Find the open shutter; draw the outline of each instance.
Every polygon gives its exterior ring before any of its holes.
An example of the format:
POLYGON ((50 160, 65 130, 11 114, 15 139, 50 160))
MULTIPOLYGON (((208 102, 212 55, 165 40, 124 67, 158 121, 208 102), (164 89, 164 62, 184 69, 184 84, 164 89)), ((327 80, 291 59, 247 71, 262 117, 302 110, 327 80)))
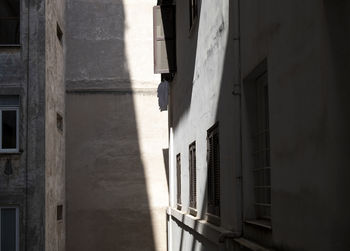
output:
POLYGON ((176 58, 175 21, 175 6, 171 5, 164 5, 160 6, 155 6, 153 9, 153 19, 154 49, 154 73, 172 73, 176 72, 176 58))

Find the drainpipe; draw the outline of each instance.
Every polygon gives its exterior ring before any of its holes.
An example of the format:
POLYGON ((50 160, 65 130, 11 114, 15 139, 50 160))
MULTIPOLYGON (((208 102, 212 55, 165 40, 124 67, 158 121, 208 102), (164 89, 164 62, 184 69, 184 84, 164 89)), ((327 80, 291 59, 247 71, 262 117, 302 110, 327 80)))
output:
POLYGON ((233 71, 234 77, 233 90, 232 94, 234 95, 235 119, 237 123, 237 127, 235 135, 238 136, 237 146, 238 152, 238 162, 237 160, 238 168, 236 178, 236 189, 237 203, 236 205, 237 215, 239 219, 239 230, 238 228, 239 236, 243 234, 243 179, 242 175, 243 173, 243 164, 242 157, 243 159, 242 142, 242 98, 241 96, 242 92, 241 69, 241 45, 240 41, 241 37, 240 30, 240 0, 232 0, 233 8, 233 22, 234 27, 233 32, 234 67, 233 71))

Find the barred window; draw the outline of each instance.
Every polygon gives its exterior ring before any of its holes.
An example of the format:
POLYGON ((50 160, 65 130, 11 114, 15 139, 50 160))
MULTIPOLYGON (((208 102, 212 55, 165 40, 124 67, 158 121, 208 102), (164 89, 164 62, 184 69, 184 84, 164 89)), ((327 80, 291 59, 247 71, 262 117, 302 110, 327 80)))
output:
POLYGON ((208 176, 208 207, 207 212, 215 216, 220 216, 220 165, 219 142, 219 137, 218 122, 213 127, 208 130, 207 135, 207 164, 208 168, 207 169, 208 173, 207 178, 208 176))
POLYGON ((195 215, 196 213, 195 208, 196 210, 197 204, 197 199, 196 180, 196 144, 194 141, 189 147, 189 174, 190 178, 189 178, 190 198, 190 214, 195 215))
POLYGON ((267 74, 266 72, 256 79, 256 121, 257 122, 255 135, 254 136, 254 141, 255 149, 254 154, 255 158, 254 179, 255 205, 257 219, 271 220, 271 174, 270 151, 270 141, 269 118, 268 88, 267 74))
POLYGON ((19 0, 0 0, 0 45, 17 45, 21 42, 19 42, 20 38, 20 4, 19 0))

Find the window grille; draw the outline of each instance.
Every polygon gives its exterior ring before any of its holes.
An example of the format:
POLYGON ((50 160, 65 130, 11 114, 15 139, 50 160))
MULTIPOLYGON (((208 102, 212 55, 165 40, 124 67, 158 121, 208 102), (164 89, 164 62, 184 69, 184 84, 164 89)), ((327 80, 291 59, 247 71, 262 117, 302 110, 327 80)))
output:
POLYGON ((208 130, 207 141, 207 151, 208 179, 208 213, 216 216, 220 216, 220 166, 219 143, 219 137, 218 124, 215 124, 212 128, 208 130))
POLYGON ((256 108, 257 120, 257 130, 254 136, 255 149, 254 154, 255 159, 254 178, 255 207, 257 218, 269 220, 271 219, 271 174, 270 151, 270 142, 269 119, 268 89, 267 74, 266 72, 256 79, 256 90, 257 104, 256 108))
POLYGON ((4 0, 0 0, 0 45, 17 45, 21 42, 19 42, 20 26, 20 4, 19 0, 10 0, 12 1, 4 0))
MULTIPOLYGON (((190 177, 189 181, 190 193, 190 209, 196 209, 197 205, 196 201, 197 201, 196 181, 196 145, 194 141, 189 147, 189 171, 190 177)), ((194 214, 194 212, 190 212, 193 214, 194 214)))
POLYGON ((179 153, 176 157, 176 161, 177 177, 177 202, 178 208, 181 208, 181 156, 179 153))

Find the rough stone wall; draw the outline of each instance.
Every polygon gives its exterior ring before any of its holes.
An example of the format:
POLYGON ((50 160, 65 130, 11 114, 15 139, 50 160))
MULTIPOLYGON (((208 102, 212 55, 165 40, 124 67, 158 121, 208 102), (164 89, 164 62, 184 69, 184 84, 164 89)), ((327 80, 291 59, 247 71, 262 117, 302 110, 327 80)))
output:
POLYGON ((56 251, 65 251, 65 209, 66 205, 65 200, 65 108, 65 84, 64 80, 65 62, 64 58, 65 44, 65 0, 57 1, 46 1, 46 38, 45 43, 46 53, 45 57, 46 63, 45 120, 45 181, 45 250, 56 251), (57 218, 58 205, 63 207, 63 216, 61 220, 57 218), (61 42, 57 35, 57 26, 59 26, 63 34, 61 42), (58 116, 62 116, 62 122, 58 121, 58 116), (62 123, 62 126, 57 124, 62 123))
POLYGON ((166 250, 166 230, 165 211, 168 201, 166 173, 163 156, 163 149, 167 148, 167 112, 160 113, 158 108, 157 89, 161 77, 153 75, 152 20, 152 8, 155 2, 151 0, 134 1, 130 0, 109 0, 97 1, 68 0, 67 5, 67 67, 66 76, 67 98, 66 110, 67 116, 67 170, 66 174, 67 194, 67 250, 166 250))

